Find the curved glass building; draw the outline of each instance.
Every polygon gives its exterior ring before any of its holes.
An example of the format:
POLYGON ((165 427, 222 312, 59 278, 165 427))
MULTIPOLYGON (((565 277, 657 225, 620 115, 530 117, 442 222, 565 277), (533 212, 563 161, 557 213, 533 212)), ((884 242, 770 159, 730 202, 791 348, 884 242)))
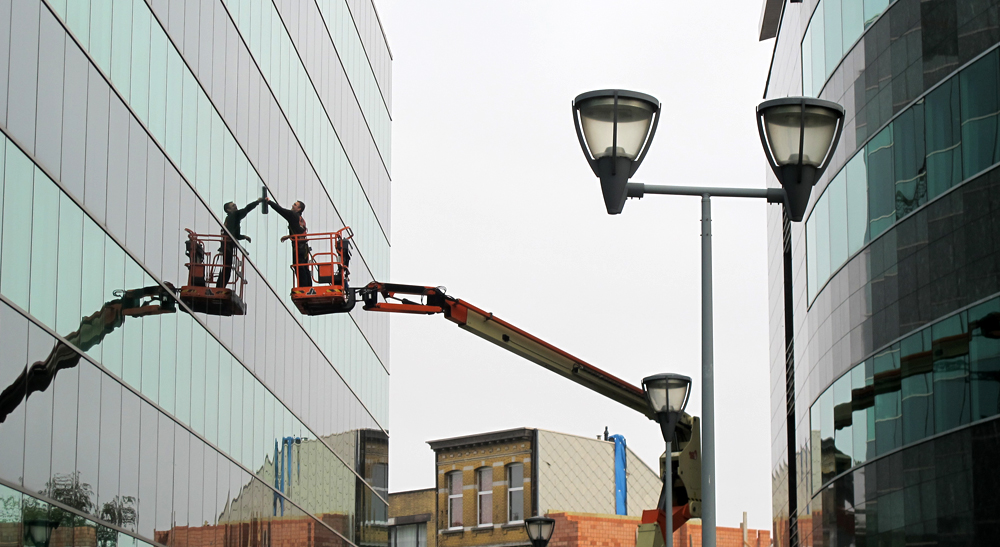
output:
POLYGON ((786 371, 782 290, 782 219, 779 211, 769 211, 771 302, 772 451, 774 532, 780 545, 868 546, 897 545, 990 545, 1000 539, 1000 342, 1000 73, 1000 1, 987 0, 807 0, 800 3, 766 0, 761 21, 761 39, 776 38, 766 89, 767 99, 802 94, 839 102, 846 109, 845 128, 831 165, 817 185, 804 223, 792 224, 794 365, 786 371))
POLYGON ((262 192, 286 209, 301 200, 311 234, 353 228, 352 285, 389 277, 391 55, 372 0, 0 0, 0 546, 42 547, 152 545, 172 547, 387 546, 388 318, 356 310, 349 314, 302 316, 291 301, 289 222, 257 201, 262 192))

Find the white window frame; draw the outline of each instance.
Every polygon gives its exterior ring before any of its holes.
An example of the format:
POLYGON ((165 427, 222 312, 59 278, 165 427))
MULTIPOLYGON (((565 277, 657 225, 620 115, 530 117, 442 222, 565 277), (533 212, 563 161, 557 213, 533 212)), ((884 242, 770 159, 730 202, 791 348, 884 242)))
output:
POLYGON ((513 463, 505 466, 505 471, 507 487, 507 521, 512 524, 523 522, 524 506, 524 498, 523 493, 524 487, 523 483, 524 477, 524 467, 522 463, 513 463), (519 491, 522 493, 521 500, 522 507, 521 508, 522 518, 517 520, 511 520, 511 493, 519 491), (511 483, 511 469, 516 466, 521 468, 522 482, 517 486, 513 486, 511 483))
POLYGON ((487 526, 493 524, 493 520, 492 507, 493 509, 492 496, 493 492, 492 487, 492 473, 493 469, 490 467, 482 467, 476 470, 477 508, 477 526, 487 526), (489 521, 484 523, 482 512, 482 498, 487 495, 490 496, 490 508, 489 521), (482 480, 481 475, 487 472, 490 475, 486 490, 479 490, 482 480))
MULTIPOLYGON (((448 520, 447 525, 447 529, 452 530, 459 530, 464 528, 464 520, 463 515, 460 515, 460 524, 457 526, 452 526, 453 519, 452 510, 452 499, 458 499, 461 503, 463 495, 462 471, 454 471, 446 474, 448 498, 448 509, 447 513, 448 520), (453 484, 457 477, 459 484, 459 494, 453 494, 453 484)), ((464 514, 464 507, 462 507, 463 512, 464 514)))

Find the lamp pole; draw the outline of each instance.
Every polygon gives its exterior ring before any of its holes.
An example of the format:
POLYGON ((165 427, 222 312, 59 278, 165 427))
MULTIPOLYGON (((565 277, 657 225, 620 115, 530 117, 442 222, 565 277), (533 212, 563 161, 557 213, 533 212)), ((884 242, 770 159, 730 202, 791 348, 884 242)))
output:
POLYGON ((711 226, 711 196, 767 199, 767 203, 783 203, 783 269, 786 373, 786 420, 788 473, 789 541, 791 547, 798 547, 795 448, 795 401, 790 222, 802 222, 808 204, 812 188, 829 164, 843 129, 844 109, 834 102, 804 97, 791 97, 766 101, 757 106, 757 127, 768 162, 782 188, 750 189, 647 185, 628 181, 646 155, 662 113, 660 103, 649 95, 623 90, 603 90, 581 94, 572 103, 577 135, 586 158, 600 180, 608 214, 620 214, 627 198, 642 198, 646 193, 702 197, 702 428, 702 496, 703 546, 716 547, 714 369, 711 226), (621 123, 624 140, 619 140, 620 108, 626 123, 621 123))
POLYGON ((660 507, 665 517, 664 541, 666 547, 673 547, 673 509, 672 496, 673 492, 672 445, 676 425, 687 404, 690 393, 691 378, 683 375, 666 373, 650 376, 643 379, 642 384, 649 408, 660 426, 666 448, 663 478, 663 494, 661 498, 662 506, 660 507))
MULTIPOLYGON (((759 189, 651 185, 630 182, 627 187, 629 197, 641 198, 646 194, 700 196, 702 213, 701 223, 702 307, 702 433, 702 498, 701 513, 704 547, 716 547, 716 505, 714 375, 714 335, 711 206, 711 196, 766 199, 770 203, 781 203, 784 198, 784 191, 775 188, 759 189)), ((666 514, 671 518, 670 505, 666 514)))

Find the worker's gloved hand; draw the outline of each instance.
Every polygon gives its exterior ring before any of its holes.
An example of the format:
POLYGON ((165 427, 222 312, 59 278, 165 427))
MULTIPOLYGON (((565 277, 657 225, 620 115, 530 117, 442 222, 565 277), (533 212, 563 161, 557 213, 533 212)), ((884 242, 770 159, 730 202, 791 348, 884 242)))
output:
POLYGON ((248 243, 252 243, 252 241, 250 237, 248 236, 243 236, 243 240, 244 238, 248 243))
POLYGON ((290 236, 286 235, 280 238, 280 242, 284 242, 289 239, 290 236))

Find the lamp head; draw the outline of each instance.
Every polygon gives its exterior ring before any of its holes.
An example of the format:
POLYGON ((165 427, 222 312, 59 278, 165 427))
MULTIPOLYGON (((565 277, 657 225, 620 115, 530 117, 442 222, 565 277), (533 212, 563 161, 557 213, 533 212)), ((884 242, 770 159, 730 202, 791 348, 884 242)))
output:
POLYGON ((551 538, 554 528, 555 520, 551 518, 538 516, 525 519, 524 524, 525 528, 532 543, 533 547, 545 547, 551 538))
POLYGON ((829 101, 805 97, 788 97, 766 101, 757 106, 757 122, 760 138, 770 166, 785 192, 785 209, 791 220, 797 222, 803 219, 812 188, 829 164, 843 130, 844 110, 839 104, 829 101))
POLYGON ((672 440, 674 427, 686 407, 690 393, 691 378, 683 375, 666 373, 647 377, 643 379, 642 384, 649 407, 659 424, 665 441, 672 440))
POLYGON ((588 92, 575 97, 572 105, 575 126, 581 147, 593 171, 600 179, 608 214, 620 214, 627 198, 626 185, 643 160, 653 137, 660 115, 660 103, 652 96, 632 91, 611 89, 588 92))
POLYGON ((53 530, 59 526, 59 520, 41 519, 26 519, 23 524, 26 543, 29 541, 36 547, 48 547, 53 530))

